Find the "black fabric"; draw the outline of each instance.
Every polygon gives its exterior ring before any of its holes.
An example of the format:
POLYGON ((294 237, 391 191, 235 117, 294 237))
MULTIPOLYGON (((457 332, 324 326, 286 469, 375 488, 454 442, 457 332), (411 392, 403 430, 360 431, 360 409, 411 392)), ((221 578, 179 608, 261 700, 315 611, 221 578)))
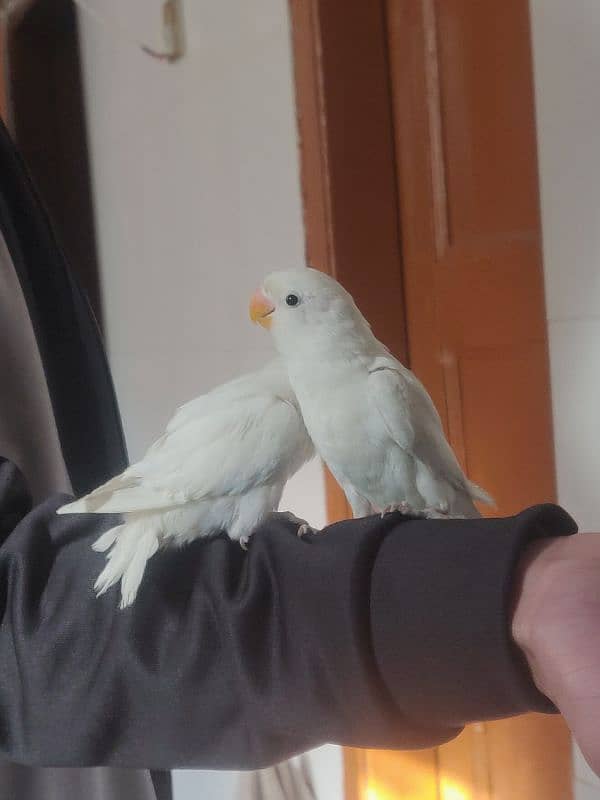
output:
MULTIPOLYGON (((105 558, 90 549, 91 541, 115 521, 107 516, 57 516, 54 511, 66 498, 56 496, 26 515, 0 548, 0 587, 3 593, 0 626, 0 753, 18 762, 42 765, 237 768, 261 767, 326 741, 368 747, 409 748, 434 745, 453 737, 466 720, 547 708, 509 642, 505 604, 516 556, 532 537, 567 534, 575 529, 569 517, 557 507, 543 506, 511 519, 463 521, 412 521, 395 515, 339 523, 304 541, 297 538, 294 526, 279 518, 256 532, 247 554, 225 536, 164 552, 151 561, 134 606, 119 612, 117 588, 96 600, 91 588, 105 558)), ((24 496, 15 471, 0 500, 0 518, 13 497, 24 496)))
POLYGON ((4 126, 0 122, 0 226, 11 255, 25 297, 36 335, 64 457, 74 491, 77 495, 84 494, 127 466, 127 455, 113 387, 99 333, 89 305, 67 269, 63 255, 57 243, 45 212, 22 161, 4 126))
POLYGON ((0 497, 1 501, 0 512, 0 545, 21 520, 30 510, 32 506, 32 498, 23 476, 20 471, 12 462, 0 457, 0 497))
POLYGON ((542 505, 528 509, 515 517, 484 520, 448 520, 439 526, 422 526, 415 522, 403 526, 401 535, 387 537, 381 548, 373 574, 373 642, 379 668, 397 704, 411 719, 433 727, 462 726, 466 722, 504 717, 530 710, 533 703, 537 711, 556 712, 552 703, 533 688, 529 675, 510 637, 508 625, 512 595, 512 574, 522 549, 534 539, 575 533, 578 527, 566 512, 554 505, 542 505), (396 607, 396 614, 389 614, 390 606, 396 607))
MULTIPOLYGON (((98 328, 89 304, 67 267, 63 253, 57 242, 46 212, 27 170, 6 129, 0 120, 0 229, 5 240, 26 302, 38 345, 64 460, 73 489, 78 495, 86 493, 127 466, 127 452, 113 386, 98 328)), ((3 513, 0 517, 0 542, 11 531, 20 512, 30 506, 29 492, 22 481, 14 480, 14 466, 4 460, 0 465, 0 491, 4 500, 3 513)), ((171 774, 155 772, 151 775, 157 799, 172 800, 171 774)))
POLYGON ((172 776, 169 771, 159 770, 152 770, 150 774, 157 800, 173 800, 173 789, 172 776))

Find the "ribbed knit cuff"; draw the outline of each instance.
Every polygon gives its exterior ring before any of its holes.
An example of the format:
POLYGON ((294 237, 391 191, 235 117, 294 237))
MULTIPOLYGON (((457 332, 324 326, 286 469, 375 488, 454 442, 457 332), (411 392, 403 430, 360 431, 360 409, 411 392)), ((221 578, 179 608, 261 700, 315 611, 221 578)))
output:
POLYGON ((404 521, 388 534, 378 553, 372 575, 371 613, 374 654, 383 679, 402 714, 420 724, 445 727, 461 726, 470 721, 504 717, 528 711, 555 712, 551 702, 536 689, 524 660, 510 636, 510 609, 516 563, 527 545, 533 540, 576 533, 577 528, 571 517, 559 507, 550 504, 533 507, 513 517, 493 519, 424 521, 404 521), (397 566, 402 565, 402 581, 398 580, 397 566))

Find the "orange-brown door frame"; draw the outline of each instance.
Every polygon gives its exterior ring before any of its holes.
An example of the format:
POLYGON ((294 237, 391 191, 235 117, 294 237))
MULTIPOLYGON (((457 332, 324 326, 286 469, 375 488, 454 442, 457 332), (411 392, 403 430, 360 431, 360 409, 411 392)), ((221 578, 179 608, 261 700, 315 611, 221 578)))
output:
MULTIPOLYGON (((396 184, 392 112, 383 9, 379 2, 339 2, 335 0, 290 0, 296 86, 307 260, 309 264, 334 276, 352 293, 374 328, 398 357, 407 364, 408 348, 404 310, 398 203, 396 184)), ((329 520, 348 518, 351 514, 345 498, 331 477, 326 474, 329 520)))

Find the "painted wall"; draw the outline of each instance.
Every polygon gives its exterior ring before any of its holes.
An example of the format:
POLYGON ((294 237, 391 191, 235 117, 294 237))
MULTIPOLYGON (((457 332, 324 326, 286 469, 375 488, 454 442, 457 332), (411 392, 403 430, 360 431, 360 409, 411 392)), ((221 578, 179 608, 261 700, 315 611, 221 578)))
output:
MULTIPOLYGON (((273 354, 268 335, 247 320, 248 295, 268 270, 304 264, 304 247, 287 4, 276 0, 258 0, 250 5, 231 0, 185 2, 188 55, 174 66, 149 58, 134 44, 135 37, 160 47, 158 0, 87 0, 87 5, 103 14, 100 20, 82 11, 80 18, 94 190, 108 348, 132 459, 138 457, 161 431, 174 407, 230 377, 259 365, 273 354)), ((320 526, 326 521, 321 465, 314 461, 290 483, 282 504, 320 526)), ((234 773, 176 772, 174 800, 226 800, 233 797, 237 778, 234 773)), ((320 798, 341 799, 341 759, 338 748, 323 748, 313 758, 320 798)))
MULTIPOLYGON (((600 496, 598 492, 600 465, 600 156, 600 5, 594 0, 531 0, 545 270, 559 500, 575 517, 583 530, 600 531, 600 496)), ((574 760, 576 800, 600 800, 600 781, 586 765, 577 749, 574 760)))

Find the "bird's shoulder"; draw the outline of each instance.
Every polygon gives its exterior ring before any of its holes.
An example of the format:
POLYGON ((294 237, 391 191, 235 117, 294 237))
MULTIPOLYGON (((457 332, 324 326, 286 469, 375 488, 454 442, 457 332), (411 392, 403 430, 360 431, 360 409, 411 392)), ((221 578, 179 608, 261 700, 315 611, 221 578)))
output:
POLYGON ((293 400, 294 398, 284 366, 279 360, 275 360, 258 372, 243 375, 216 387, 209 391, 185 403, 178 408, 166 426, 166 434, 172 433, 180 428, 217 414, 228 413, 237 414, 245 412, 250 414, 265 405, 293 400))
POLYGON ((384 357, 377 360, 370 375, 372 399, 384 422, 387 431, 397 443, 429 467, 434 474, 442 476, 455 486, 463 487, 466 481, 455 455, 446 438, 440 416, 429 394, 424 386, 412 372, 394 359, 384 357))
POLYGON ((413 372, 392 356, 387 354, 375 357, 369 366, 369 399, 383 420, 388 431, 397 442, 411 451, 418 447, 419 442, 433 434, 443 433, 441 420, 433 402, 426 389, 413 372))

